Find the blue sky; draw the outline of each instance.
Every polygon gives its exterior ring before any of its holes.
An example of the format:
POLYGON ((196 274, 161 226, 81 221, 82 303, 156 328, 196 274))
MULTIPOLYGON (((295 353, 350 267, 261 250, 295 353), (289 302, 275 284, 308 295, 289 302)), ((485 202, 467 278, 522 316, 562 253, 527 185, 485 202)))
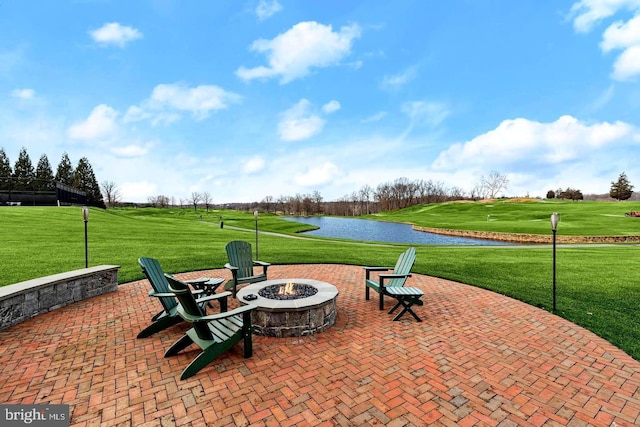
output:
POLYGON ((325 200, 337 200, 363 188, 402 178, 430 180, 469 192, 494 170, 510 178, 506 196, 544 196, 549 189, 572 187, 588 193, 606 193, 622 171, 640 190, 640 0, 542 1, 538 0, 356 1, 251 0, 217 1, 141 0, 137 1, 81 0, 74 1, 4 0, 0 3, 0 143, 14 165, 21 147, 26 147, 34 166, 43 153, 55 169, 65 151, 75 166, 79 158, 88 157, 99 182, 114 181, 125 201, 145 202, 149 196, 162 195, 187 200, 193 192, 208 192, 216 203, 249 202, 319 191, 325 200))

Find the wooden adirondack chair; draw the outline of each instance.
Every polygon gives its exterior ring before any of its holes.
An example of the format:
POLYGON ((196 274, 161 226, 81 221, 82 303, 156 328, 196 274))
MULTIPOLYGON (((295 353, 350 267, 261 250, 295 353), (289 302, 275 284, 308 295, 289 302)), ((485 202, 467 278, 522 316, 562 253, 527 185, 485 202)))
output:
POLYGON ((250 243, 243 241, 231 241, 226 246, 226 251, 229 261, 224 267, 230 270, 233 278, 225 285, 224 289, 231 289, 233 297, 236 298, 237 289, 238 285, 254 283, 267 280, 267 269, 270 264, 268 263, 252 259, 252 249, 250 243), (262 267, 262 274, 254 274, 254 266, 258 267, 262 267))
POLYGON ((415 262, 416 256, 416 252, 415 248, 410 248, 401 254, 391 274, 378 274, 379 281, 372 280, 370 273, 374 271, 388 271, 392 269, 388 267, 365 267, 365 296, 366 300, 370 300, 370 288, 379 293, 379 309, 384 310, 384 295, 389 295, 385 290, 386 287, 399 286, 404 286, 407 278, 411 276, 410 272, 415 262))
POLYGON ((251 311, 255 309, 255 305, 245 305, 230 311, 212 315, 205 315, 197 303, 187 284, 167 275, 166 276, 171 291, 174 292, 180 303, 177 309, 178 313, 185 321, 190 322, 193 326, 187 333, 173 344, 165 353, 165 357, 175 355, 192 344, 196 344, 202 351, 182 372, 181 379, 185 379, 194 375, 216 358, 231 348, 240 341, 244 340, 244 358, 252 357, 252 336, 251 311))
MULTIPOLYGON (((178 303, 175 294, 170 291, 169 284, 161 267, 157 259, 152 258, 140 257, 138 262, 152 287, 149 296, 156 297, 164 309, 152 317, 152 324, 143 329, 137 336, 137 338, 145 338, 167 328, 183 321, 177 312, 178 303)), ((198 303, 202 308, 211 301, 219 300, 221 311, 227 311, 227 299, 231 292, 222 292, 211 296, 198 298, 198 303)), ((200 295, 204 291, 193 291, 195 295, 200 295)))

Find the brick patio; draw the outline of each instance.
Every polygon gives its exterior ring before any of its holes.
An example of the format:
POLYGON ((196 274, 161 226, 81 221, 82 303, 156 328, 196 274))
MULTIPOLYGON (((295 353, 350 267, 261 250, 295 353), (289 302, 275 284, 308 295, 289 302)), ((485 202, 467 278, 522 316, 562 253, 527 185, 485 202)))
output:
MULTIPOLYGON (((407 285, 423 289, 425 305, 414 309, 424 321, 418 324, 407 314, 400 322, 392 322, 390 314, 377 310, 377 300, 364 301, 364 270, 360 267, 336 265, 270 266, 269 278, 311 278, 329 282, 338 287, 338 318, 334 326, 321 334, 297 338, 274 338, 254 336, 254 356, 244 360, 240 344, 186 382, 178 379, 183 369, 195 356, 195 350, 165 360, 163 351, 187 329, 181 324, 145 339, 134 338, 161 306, 146 295, 150 287, 145 280, 121 285, 118 291, 83 301, 31 319, 0 332, 0 403, 69 403, 74 426, 147 425, 282 426, 355 426, 368 425, 407 426, 437 425, 464 426, 588 426, 640 426, 640 363, 597 336, 548 312, 488 291, 448 281, 415 274, 407 285)), ((224 269, 177 275, 183 278, 206 276, 230 277, 224 269)))

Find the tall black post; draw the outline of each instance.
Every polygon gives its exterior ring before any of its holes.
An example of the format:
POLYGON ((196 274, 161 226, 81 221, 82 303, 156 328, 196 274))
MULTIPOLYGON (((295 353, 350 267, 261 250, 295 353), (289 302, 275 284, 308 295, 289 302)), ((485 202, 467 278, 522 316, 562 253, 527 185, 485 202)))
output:
POLYGON ((553 233, 553 312, 557 311, 556 310, 556 231, 554 228, 553 233))
POLYGON ((555 212, 550 216, 551 223, 551 227, 553 235, 553 240, 552 244, 553 248, 553 311, 555 314, 556 308, 556 236, 557 228, 559 221, 559 216, 557 212, 555 212))
POLYGON ((258 210, 254 211, 255 224, 256 236, 256 260, 259 260, 258 245, 258 210))
POLYGON ((87 228, 88 222, 89 212, 88 207, 84 206, 82 209, 83 218, 84 224, 84 232, 85 254, 85 268, 88 268, 88 226, 87 228))
POLYGON ((85 268, 88 268, 88 238, 87 221, 84 221, 85 239, 85 268))

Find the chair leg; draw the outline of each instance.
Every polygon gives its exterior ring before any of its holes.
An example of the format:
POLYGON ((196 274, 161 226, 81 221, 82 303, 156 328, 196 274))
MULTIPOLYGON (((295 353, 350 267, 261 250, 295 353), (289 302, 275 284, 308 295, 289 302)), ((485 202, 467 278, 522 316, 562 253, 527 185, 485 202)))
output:
POLYGON ((244 356, 246 358, 252 357, 253 350, 252 345, 252 336, 253 328, 251 322, 251 312, 243 312, 243 323, 242 332, 243 336, 244 356))
POLYGON ((165 316, 167 317, 162 317, 156 320, 150 325, 141 331, 137 336, 137 338, 145 338, 179 323, 183 321, 179 316, 165 316))
POLYGON ((403 309, 395 316, 393 320, 396 321, 400 319, 407 312, 412 315, 417 322, 423 322, 415 313, 411 308, 414 304, 415 301, 413 299, 409 299, 399 298, 398 303, 389 313, 389 314, 399 306, 402 305, 403 309))
POLYGON ((172 356, 178 353, 186 348, 195 342, 186 334, 185 334, 173 344, 167 350, 164 355, 164 357, 172 356))
POLYGON ((390 311, 389 309, 388 314, 392 314, 396 309, 402 305, 402 302, 400 301, 399 300, 395 306, 394 304, 394 306, 390 311))
POLYGON ((206 349, 195 358, 184 370, 181 376, 181 381, 194 375, 210 363, 220 354, 216 351, 215 346, 211 346, 206 349))
POLYGON ((384 310, 384 290, 382 287, 379 292, 379 310, 384 310))
POLYGON ((368 301, 370 298, 370 290, 368 286, 365 286, 365 299, 368 301))

